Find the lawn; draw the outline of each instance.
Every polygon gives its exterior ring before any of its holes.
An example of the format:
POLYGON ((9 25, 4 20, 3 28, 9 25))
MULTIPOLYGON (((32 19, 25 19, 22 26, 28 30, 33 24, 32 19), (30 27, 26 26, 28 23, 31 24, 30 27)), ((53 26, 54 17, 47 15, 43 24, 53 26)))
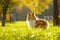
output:
POLYGON ((1 26, 1 22, 0 25, 0 40, 60 40, 60 27, 56 27, 58 26, 54 27, 53 26, 50 22, 50 27, 47 31, 47 29, 38 29, 36 30, 35 28, 29 29, 27 26, 25 21, 16 21, 18 22, 10 23, 6 23, 6 26, 4 27, 1 26))

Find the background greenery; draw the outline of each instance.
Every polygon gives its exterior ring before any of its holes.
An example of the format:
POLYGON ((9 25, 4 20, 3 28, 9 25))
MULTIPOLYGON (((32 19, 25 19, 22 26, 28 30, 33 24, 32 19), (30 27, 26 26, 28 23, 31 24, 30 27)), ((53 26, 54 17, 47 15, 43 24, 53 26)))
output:
POLYGON ((52 23, 50 23, 50 28, 48 29, 34 29, 36 28, 29 29, 27 26, 25 21, 16 21, 18 22, 10 23, 6 23, 6 26, 4 27, 1 26, 1 22, 0 25, 0 40, 60 40, 60 27, 56 27, 58 26, 54 27, 52 23))

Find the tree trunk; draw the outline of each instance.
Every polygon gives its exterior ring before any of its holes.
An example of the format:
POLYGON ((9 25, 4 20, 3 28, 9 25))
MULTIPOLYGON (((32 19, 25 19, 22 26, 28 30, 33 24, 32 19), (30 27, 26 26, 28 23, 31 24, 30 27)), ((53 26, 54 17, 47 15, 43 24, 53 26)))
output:
POLYGON ((59 16, 58 11, 58 0, 55 0, 53 1, 54 5, 54 12, 53 17, 53 21, 54 27, 55 25, 59 26, 59 19, 58 14, 59 16))
POLYGON ((2 26, 5 26, 5 22, 6 14, 3 13, 2 22, 2 26))
POLYGON ((3 9, 3 13, 2 22, 2 26, 5 26, 6 15, 8 7, 8 5, 4 5, 3 9))
POLYGON ((3 10, 2 8, 3 12, 2 22, 2 26, 5 26, 6 15, 8 7, 11 1, 12 0, 4 0, 3 3, 3 10))

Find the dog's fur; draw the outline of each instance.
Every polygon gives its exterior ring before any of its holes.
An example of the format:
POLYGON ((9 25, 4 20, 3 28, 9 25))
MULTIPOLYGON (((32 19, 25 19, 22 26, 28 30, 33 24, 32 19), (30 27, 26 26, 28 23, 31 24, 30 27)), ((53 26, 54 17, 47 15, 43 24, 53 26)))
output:
POLYGON ((49 27, 49 22, 48 21, 44 19, 40 19, 36 17, 34 13, 28 13, 27 16, 27 20, 26 21, 29 28, 33 27, 38 28, 44 28, 45 29, 49 27))

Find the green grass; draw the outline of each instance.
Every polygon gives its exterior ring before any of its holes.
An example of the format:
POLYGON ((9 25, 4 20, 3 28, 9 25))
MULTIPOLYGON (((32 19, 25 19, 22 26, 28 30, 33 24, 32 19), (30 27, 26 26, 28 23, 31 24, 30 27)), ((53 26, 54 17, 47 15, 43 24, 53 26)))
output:
POLYGON ((57 27, 53 27, 53 26, 54 25, 50 24, 50 28, 48 30, 46 29, 38 29, 36 30, 35 28, 29 29, 27 26, 25 21, 17 21, 19 22, 10 23, 6 23, 6 26, 4 27, 1 26, 1 22, 0 25, 0 40, 60 40, 60 27, 55 26, 57 27))

